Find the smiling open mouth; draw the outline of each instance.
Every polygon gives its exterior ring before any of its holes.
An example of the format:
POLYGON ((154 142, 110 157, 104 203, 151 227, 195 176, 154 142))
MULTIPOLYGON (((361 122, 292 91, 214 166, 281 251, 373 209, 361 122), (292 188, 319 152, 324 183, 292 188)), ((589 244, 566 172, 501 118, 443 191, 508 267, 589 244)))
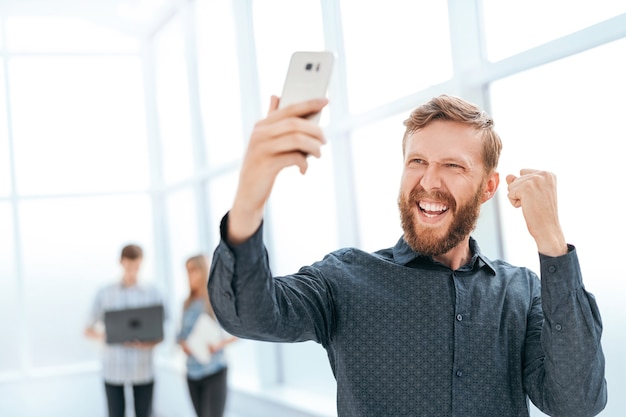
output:
POLYGON ((418 206, 422 212, 427 217, 433 218, 447 212, 449 208, 445 205, 441 203, 430 203, 422 201, 418 202, 418 206))

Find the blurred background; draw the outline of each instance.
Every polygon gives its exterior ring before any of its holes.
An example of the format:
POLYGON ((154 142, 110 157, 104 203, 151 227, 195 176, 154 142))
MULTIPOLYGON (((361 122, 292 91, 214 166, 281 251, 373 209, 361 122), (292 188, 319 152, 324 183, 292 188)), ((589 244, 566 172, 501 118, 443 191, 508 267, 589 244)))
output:
MULTIPOLYGON (((280 174, 268 208, 265 234, 275 274, 289 273, 344 245, 371 251, 394 245, 401 233, 396 201, 400 178, 402 122, 413 108, 441 92, 461 96, 490 111, 505 145, 499 169, 502 176, 526 168, 542 168, 558 174, 561 219, 568 241, 577 246, 587 289, 597 297, 603 317, 609 400, 602 417, 623 417, 626 403, 626 313, 622 305, 626 286, 624 270, 612 262, 624 256, 619 243, 626 233, 626 220, 619 207, 623 199, 626 128, 626 3, 622 0, 450 0, 446 1, 272 0, 0 0, 0 416, 103 417, 106 411, 97 344, 82 337, 94 293, 102 286, 120 280, 119 251, 129 241, 143 246, 146 254, 141 280, 155 283, 165 295, 169 316, 167 336, 156 352, 155 416, 186 417, 193 415, 185 384, 184 358, 174 341, 188 287, 184 261, 200 251, 210 255, 217 244, 219 221, 232 203, 241 158, 252 125, 266 113, 271 93, 279 95, 290 55, 295 50, 332 50, 338 57, 322 122, 329 142, 304 178, 291 168, 280 174)), ((335 415, 335 383, 323 348, 313 342, 285 345, 242 340, 229 347, 229 417, 290 416, 326 417, 335 415)), ((538 256, 520 212, 509 205, 504 188, 484 209, 475 235, 485 253, 538 271, 538 256)))

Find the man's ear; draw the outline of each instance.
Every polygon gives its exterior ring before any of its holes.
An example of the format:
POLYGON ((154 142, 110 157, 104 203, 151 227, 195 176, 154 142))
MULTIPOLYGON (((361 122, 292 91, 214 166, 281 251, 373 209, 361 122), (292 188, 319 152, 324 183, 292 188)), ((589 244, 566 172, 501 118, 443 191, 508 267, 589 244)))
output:
POLYGON ((487 176, 486 182, 483 193, 482 199, 482 203, 484 203, 492 198, 495 194, 499 185, 499 173, 494 171, 487 176))

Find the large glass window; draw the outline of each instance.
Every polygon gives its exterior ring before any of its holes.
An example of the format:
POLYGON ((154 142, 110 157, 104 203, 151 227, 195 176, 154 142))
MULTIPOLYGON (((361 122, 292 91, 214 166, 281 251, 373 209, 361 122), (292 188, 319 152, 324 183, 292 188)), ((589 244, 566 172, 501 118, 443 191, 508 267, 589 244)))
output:
POLYGON ((82 334, 96 293, 102 286, 119 282, 122 276, 119 262, 121 248, 128 243, 138 243, 144 248, 145 254, 140 280, 154 283, 154 253, 152 241, 152 218, 150 200, 147 196, 121 196, 116 197, 106 197, 29 200, 20 203, 20 228, 23 246, 23 268, 28 341, 28 352, 34 366, 40 367, 61 365, 96 359, 98 352, 82 334))
POLYGON ((15 154, 17 190, 22 195, 40 195, 145 190, 148 185, 148 161, 141 68, 139 59, 135 57, 54 57, 23 56, 13 58, 9 61, 13 139, 15 154))
MULTIPOLYGON (((300 390, 307 393, 312 403, 323 401, 325 406, 335 408, 336 386, 336 382, 332 373, 327 354, 320 344, 313 342, 306 342, 302 343, 281 345, 284 363, 288 366, 284 366, 284 383, 289 387, 300 390)), ((315 408, 311 403, 311 408, 315 408)))
POLYGON ((197 53, 199 90, 208 164, 212 167, 234 161, 242 156, 244 140, 242 136, 241 96, 238 57, 232 5, 227 1, 205 1, 196 2, 197 53))
MULTIPOLYGON (((625 64, 616 57, 626 54, 626 41, 620 41, 494 83, 491 88, 494 117, 503 138, 504 146, 500 169, 504 173, 518 173, 521 168, 533 167, 556 171, 559 178, 561 220, 568 236, 596 259, 606 255, 607 248, 594 244, 600 236, 592 237, 601 231, 618 230, 620 225, 626 232, 626 226, 621 217, 595 216, 593 221, 580 221, 589 214, 589 205, 583 202, 585 193, 603 196, 604 204, 614 205, 614 180, 622 175, 616 170, 620 165, 621 153, 613 151, 626 139, 626 130, 620 121, 624 108, 621 98, 626 93, 625 64), (609 221, 613 226, 605 223, 606 228, 599 225, 609 221)), ((517 263, 537 262, 534 250, 527 256, 522 256, 520 237, 527 235, 521 213, 511 209, 502 210, 507 246, 507 256, 517 263)), ((504 209, 510 207, 509 201, 502 201, 504 209)), ((534 248, 532 242, 525 240, 529 248, 534 248)))
POLYGON ((553 0, 549 1, 535 0, 514 1, 482 0, 483 4, 486 39, 488 56, 490 60, 495 61, 503 59, 515 54, 572 33, 626 12, 626 3, 620 0, 600 0, 591 2, 564 0, 553 0))
POLYGON ((322 259, 328 252, 337 249, 337 226, 336 209, 334 203, 334 188, 331 148, 324 146, 322 159, 310 157, 308 171, 304 176, 294 167, 288 168, 279 174, 269 201, 268 227, 272 238, 272 246, 275 250, 270 254, 272 262, 275 266, 273 272, 280 275, 296 272, 300 267, 322 259))
POLYGON ((220 239, 220 231, 219 229, 221 220, 226 213, 231 207, 234 200, 238 179, 238 172, 232 171, 231 173, 214 178, 209 181, 207 186, 208 204, 210 208, 208 229, 210 234, 209 242, 216 247, 220 239))
POLYGON ((396 0, 381 2, 365 2, 357 0, 341 0, 343 32, 345 43, 345 59, 349 104, 352 113, 359 113, 449 79, 452 75, 450 40, 447 9, 447 2, 400 1, 396 0))
POLYGON ((40 53, 44 52, 57 53, 75 52, 98 53, 120 53, 137 52, 141 44, 139 38, 124 34, 104 24, 97 24, 87 19, 76 17, 54 15, 52 16, 27 16, 9 17, 5 20, 7 36, 7 48, 10 52, 29 53, 40 53))
POLYGON ((173 183, 190 177, 193 173, 194 167, 189 99, 189 79, 187 73, 187 64, 184 39, 181 29, 182 27, 181 18, 178 14, 159 32, 155 42, 156 47, 155 62, 159 136, 162 144, 163 176, 167 183, 173 183))
POLYGON ((253 2, 254 10, 254 23, 256 47, 258 63, 258 74, 260 86, 260 97, 263 108, 268 109, 270 95, 281 95, 283 83, 291 55, 294 51, 303 50, 315 51, 324 49, 324 40, 320 4, 319 0, 301 0, 296 2, 289 0, 274 0, 270 2, 264 1, 257 1, 253 2), (282 13, 277 13, 278 9, 282 13))
POLYGON ((0 80, 3 80, 0 83, 0 198, 9 195, 11 191, 10 159, 9 148, 7 118, 6 95, 4 79, 5 75, 4 70, 4 60, 0 59, 0 80))
POLYGON ((18 280, 15 261, 16 255, 14 248, 14 235, 12 210, 10 204, 0 202, 0 332, 3 336, 0 346, 0 372, 18 370, 20 366, 20 344, 22 332, 20 327, 21 315, 15 313, 21 312, 18 291, 18 280))
POLYGON ((185 264, 187 258, 200 253, 197 220, 197 206, 193 191, 190 187, 169 193, 167 199, 168 231, 167 243, 170 250, 172 274, 171 278, 175 305, 171 317, 174 318, 174 323, 178 325, 184 299, 189 295, 189 288, 185 264))
MULTIPOLYGON (((505 176, 526 167, 552 170, 558 175, 561 219, 568 241, 576 245, 587 288, 596 295, 602 312, 609 388, 619 393, 626 368, 621 294, 626 288, 617 278, 624 274, 608 260, 619 257, 617 241, 626 231, 622 216, 606 214, 620 204, 620 146, 626 139, 621 98, 626 94, 626 39, 558 61, 551 60, 551 48, 531 49, 626 12, 624 1, 599 0, 590 4, 560 0, 548 2, 452 1, 435 2, 390 0, 380 4, 355 0, 199 0, 192 2, 160 0, 81 8, 84 17, 63 16, 74 1, 57 8, 48 1, 44 7, 55 16, 7 17, 22 0, 9 0, 2 6, 0 82, 0 331, 9 336, 0 348, 0 380, 12 385, 16 378, 22 392, 54 384, 62 389, 70 371, 85 370, 76 380, 87 381, 74 396, 89 400, 99 395, 98 344, 84 338, 83 331, 96 291, 120 280, 119 252, 125 243, 141 243, 146 254, 140 280, 158 284, 171 311, 168 332, 179 325, 183 298, 189 294, 184 259, 219 242, 219 221, 233 202, 248 126, 266 113, 270 94, 280 95, 289 57, 296 50, 322 50, 337 44, 336 80, 346 80, 330 92, 349 107, 322 119, 329 144, 322 148, 322 159, 310 158, 306 176, 293 167, 280 173, 268 205, 264 234, 274 274, 289 274, 320 259, 346 241, 370 252, 394 245, 402 233, 397 205, 402 169, 402 122, 411 110, 398 99, 421 96, 440 83, 489 105, 504 143, 498 201, 502 211, 486 210, 488 239, 496 235, 501 219, 506 261, 538 270, 538 257, 521 212, 507 202, 505 176), (464 47, 486 43, 488 55, 462 65, 468 74, 453 74, 453 59, 461 59, 457 36, 450 37, 448 8, 462 5, 464 12, 453 10, 453 18, 475 19, 479 31, 466 34, 464 47), (491 83, 503 66, 479 60, 499 61, 522 51, 541 52, 546 66, 515 74, 514 60, 504 67, 510 77, 491 83), (143 73, 154 74, 153 82, 144 82, 143 73), (30 374, 54 376, 32 381, 30 374), (116 13, 127 14, 114 22, 108 20, 116 13), (145 114, 146 102, 157 114, 145 114)), ((229 347, 229 385, 324 416, 335 413, 335 385, 325 350, 317 343, 278 344, 241 339, 229 347)), ((157 353, 157 372, 171 388, 160 403, 174 410, 185 392, 183 356, 173 343, 163 343, 157 353)), ((626 398, 612 398, 603 415, 620 415, 626 407, 626 398)))
POLYGON ((393 246, 402 235, 400 220, 397 203, 403 166, 402 145, 402 139, 404 132, 403 120, 408 117, 408 113, 392 117, 375 124, 353 131, 352 136, 353 164, 358 212, 360 241, 363 250, 372 251, 393 246))
POLYGON ((233 386, 239 389, 245 389, 253 391, 258 391, 261 386, 261 378, 260 364, 265 363, 260 358, 259 351, 259 346, 266 343, 245 339, 240 339, 227 347, 227 356, 229 363, 229 383, 233 386))
MULTIPOLYGON (((626 231, 626 219, 620 214, 611 214, 613 209, 621 206, 621 183, 624 179, 622 145, 626 140, 626 128, 623 123, 624 105, 622 97, 626 96, 626 62, 619 58, 626 54, 626 40, 621 40, 572 57, 519 74, 493 84, 491 89, 494 118, 504 143, 500 172, 503 179, 509 172, 517 175, 522 168, 546 169, 557 174, 559 193, 559 215, 567 241, 576 246, 586 288, 596 296, 602 313, 604 328, 602 343, 607 360, 607 382, 615 390, 625 389, 622 376, 626 370, 623 349, 626 339, 623 327, 626 318, 620 297, 626 290, 624 281, 615 278, 622 275, 621 266, 613 261, 623 256, 619 242, 626 231)), ((529 266, 537 272, 539 267, 536 247, 526 228, 521 210, 513 209, 506 197, 506 188, 501 184, 500 199, 503 233, 507 259, 513 264, 529 266)), ((606 415, 617 415, 626 408, 626 399, 614 397, 607 404, 606 415)))

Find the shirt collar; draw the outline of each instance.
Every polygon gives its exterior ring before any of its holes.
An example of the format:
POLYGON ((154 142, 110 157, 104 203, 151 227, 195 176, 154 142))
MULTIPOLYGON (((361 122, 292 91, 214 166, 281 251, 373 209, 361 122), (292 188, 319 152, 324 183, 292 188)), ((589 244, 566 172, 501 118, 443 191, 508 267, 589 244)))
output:
MULTIPOLYGON (((415 251, 407 244, 403 237, 401 237, 393 248, 393 254, 395 262, 401 265, 407 266, 410 263, 421 258, 422 260, 434 263, 431 256, 425 255, 415 251)), ((480 249, 475 239, 470 236, 469 243, 471 251, 473 255, 469 263, 461 267, 460 269, 479 269, 485 266, 495 275, 496 271, 491 260, 481 253, 480 249)))

